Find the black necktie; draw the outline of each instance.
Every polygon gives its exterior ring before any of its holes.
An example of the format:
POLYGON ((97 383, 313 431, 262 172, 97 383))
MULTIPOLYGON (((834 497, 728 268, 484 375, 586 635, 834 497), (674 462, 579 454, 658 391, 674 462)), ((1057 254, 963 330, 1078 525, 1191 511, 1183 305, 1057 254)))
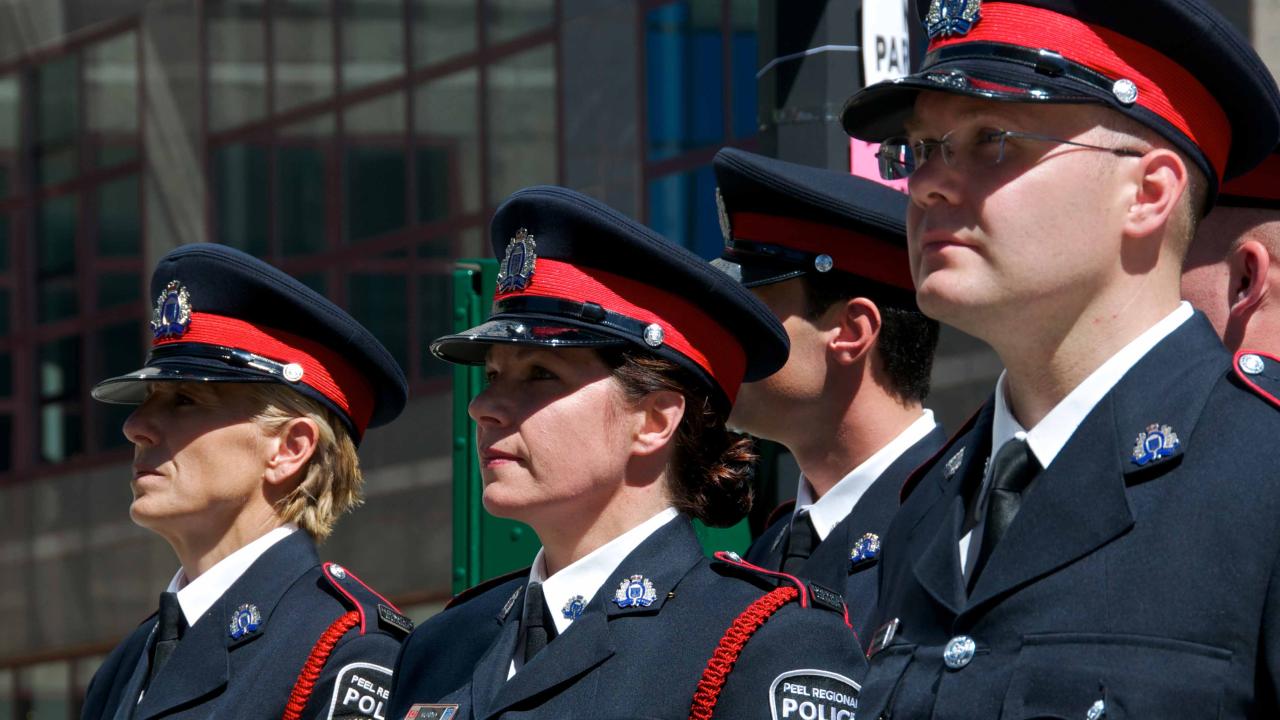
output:
POLYGON ((781 571, 788 574, 795 574, 812 553, 813 549, 818 543, 817 533, 808 512, 802 512, 793 518, 782 560, 781 571))
POLYGON ((521 623, 525 641, 524 662, 527 663, 556 636, 555 624, 546 605, 541 583, 530 583, 527 591, 521 623))
POLYGON ((159 612, 146 686, 148 687, 169 659, 181 639, 185 624, 181 608, 176 593, 165 592, 160 595, 159 612))
POLYGON ((984 518, 985 525, 978 556, 972 570, 971 583, 978 575, 1018 513, 1024 493, 1041 468, 1031 449, 1025 440, 1015 438, 1008 441, 1000 448, 992 462, 992 484, 987 500, 984 518))

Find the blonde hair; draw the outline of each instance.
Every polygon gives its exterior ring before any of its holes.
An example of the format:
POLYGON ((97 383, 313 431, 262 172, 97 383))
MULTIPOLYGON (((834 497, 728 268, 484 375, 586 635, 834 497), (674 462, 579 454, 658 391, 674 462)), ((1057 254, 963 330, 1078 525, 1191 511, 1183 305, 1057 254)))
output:
POLYGON ((250 395, 261 406, 253 420, 271 432, 277 431, 290 420, 302 417, 311 418, 319 428, 318 442, 314 453, 302 471, 301 481, 290 493, 276 504, 277 513, 284 521, 296 523, 317 541, 322 541, 329 536, 338 517, 363 503, 363 478, 355 445, 345 427, 334 413, 308 397, 276 383, 247 383, 250 395))

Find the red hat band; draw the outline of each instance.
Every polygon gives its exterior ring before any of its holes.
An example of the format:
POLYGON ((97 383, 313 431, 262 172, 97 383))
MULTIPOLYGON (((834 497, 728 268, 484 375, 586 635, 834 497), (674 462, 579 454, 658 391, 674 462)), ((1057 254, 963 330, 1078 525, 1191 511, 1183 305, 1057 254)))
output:
POLYGON ((835 226, 790 217, 744 212, 731 214, 730 223, 734 239, 779 246, 805 253, 828 255, 834 262, 832 270, 854 274, 885 285, 914 293, 914 285, 910 272, 908 255, 906 249, 880 239, 835 226))
POLYGON ((1280 153, 1273 153, 1259 166, 1251 172, 1225 183, 1220 190, 1218 201, 1219 206, 1250 207, 1280 209, 1280 153))
POLYGON ((296 378, 285 377, 287 381, 305 384, 321 394, 347 415, 356 430, 357 436, 363 435, 372 415, 374 404, 372 388, 367 380, 338 353, 318 343, 284 331, 225 316, 192 311, 189 325, 181 335, 157 338, 153 342, 154 348, 191 343, 240 349, 285 364, 296 364, 302 371, 296 378))
POLYGON ((939 38, 930 43, 928 51, 972 43, 1000 43, 1022 47, 1050 49, 1064 58, 1115 80, 1128 79, 1138 88, 1135 103, 1165 120, 1200 148, 1220 179, 1224 173, 1231 145, 1231 124, 1221 105, 1199 80, 1180 65, 1155 49, 1112 31, 1050 10, 1009 2, 989 2, 982 5, 981 18, 966 35, 939 38))
POLYGON ((550 258, 540 257, 528 285, 521 290, 496 294, 494 304, 511 298, 530 297, 558 299, 581 303, 594 303, 606 310, 648 324, 656 324, 663 329, 661 344, 670 347, 699 366, 713 378, 733 403, 746 371, 746 351, 730 332, 700 308, 675 294, 633 279, 593 268, 577 266, 550 258))

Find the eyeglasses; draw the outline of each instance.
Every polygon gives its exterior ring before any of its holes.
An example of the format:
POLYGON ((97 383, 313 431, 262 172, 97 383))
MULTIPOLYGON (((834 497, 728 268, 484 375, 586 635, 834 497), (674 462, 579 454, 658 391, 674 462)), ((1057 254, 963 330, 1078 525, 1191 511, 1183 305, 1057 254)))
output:
POLYGON ((984 128, 975 131, 968 137, 956 134, 960 131, 951 131, 938 140, 932 139, 912 141, 905 137, 893 137, 884 141, 877 152, 880 175, 883 179, 894 180, 908 178, 936 155, 940 154, 944 163, 952 167, 994 167, 1005 160, 1007 140, 1016 139, 1049 142, 1102 151, 1125 157, 1141 157, 1146 153, 1133 149, 1103 147, 1040 134, 984 128))

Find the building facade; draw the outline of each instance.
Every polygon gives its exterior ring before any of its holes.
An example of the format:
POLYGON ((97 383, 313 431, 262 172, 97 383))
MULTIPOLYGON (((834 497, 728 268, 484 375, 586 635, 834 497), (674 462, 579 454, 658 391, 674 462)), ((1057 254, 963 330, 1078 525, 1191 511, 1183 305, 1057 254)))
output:
MULTIPOLYGON (((413 399, 400 421, 370 433, 360 451, 369 482, 366 505, 342 521, 321 554, 348 565, 419 618, 438 608, 450 590, 450 388, 448 367, 430 356, 428 343, 452 325, 450 272, 454 259, 487 255, 487 217, 509 192, 532 183, 559 183, 593 194, 709 258, 720 246, 709 161, 726 144, 847 170, 847 142, 834 117, 858 84, 859 2, 789 3, 771 0, 13 0, 0 6, 0 577, 0 703, 0 720, 75 717, 85 687, 105 652, 149 613, 176 566, 168 546, 128 520, 130 447, 119 429, 128 409, 94 403, 87 394, 96 380, 137 367, 147 351, 148 271, 160 255, 181 243, 227 243, 272 261, 347 308, 386 344, 410 377, 413 399)), ((982 344, 956 333, 945 333, 930 404, 952 428, 986 397, 1000 364, 982 344)), ((1280 61, 1280 8, 1273 0, 1218 3, 1247 30, 1274 68, 1280 61)))

